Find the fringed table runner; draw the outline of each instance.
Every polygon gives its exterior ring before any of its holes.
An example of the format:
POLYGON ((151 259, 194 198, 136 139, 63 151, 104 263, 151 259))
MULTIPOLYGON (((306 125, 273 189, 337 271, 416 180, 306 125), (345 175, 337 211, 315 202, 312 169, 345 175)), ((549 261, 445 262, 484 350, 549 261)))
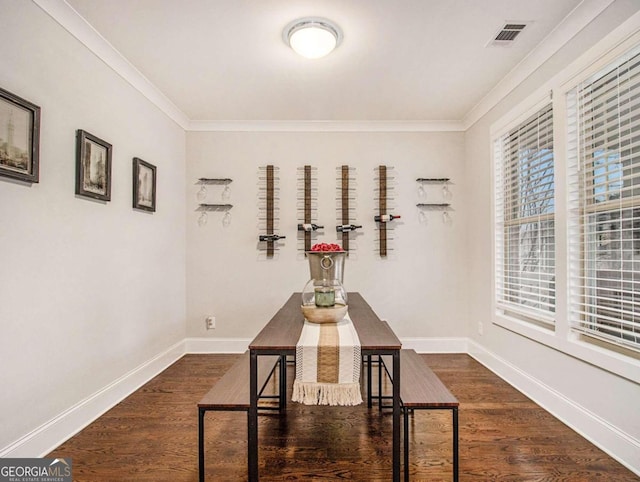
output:
POLYGON ((296 379, 294 380, 292 401, 310 405, 357 405, 363 402, 360 388, 361 350, 359 338, 351 320, 348 315, 338 323, 315 324, 305 320, 301 335, 296 347, 296 379))

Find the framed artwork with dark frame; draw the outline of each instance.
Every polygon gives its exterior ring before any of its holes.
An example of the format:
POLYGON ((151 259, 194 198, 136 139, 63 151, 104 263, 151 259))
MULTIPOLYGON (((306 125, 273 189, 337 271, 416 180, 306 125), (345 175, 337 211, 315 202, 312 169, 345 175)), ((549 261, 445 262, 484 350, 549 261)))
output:
POLYGON ((76 194, 85 197, 106 201, 110 201, 111 187, 112 145, 105 141, 83 130, 78 128, 76 138, 76 194))
POLYGON ((156 212, 156 166, 146 162, 136 156, 133 160, 133 208, 152 212, 156 212))
POLYGON ((32 183, 39 183, 39 144, 40 122, 40 107, 5 90, 0 88, 0 175, 11 178, 32 183))

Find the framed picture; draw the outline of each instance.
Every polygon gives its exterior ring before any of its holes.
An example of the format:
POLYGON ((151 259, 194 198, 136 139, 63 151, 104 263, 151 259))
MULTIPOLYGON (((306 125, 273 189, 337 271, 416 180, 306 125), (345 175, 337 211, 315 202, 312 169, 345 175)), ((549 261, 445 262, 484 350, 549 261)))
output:
POLYGON ((33 183, 39 183, 39 141, 40 119, 40 107, 33 104, 3 89, 0 89, 0 175, 11 178, 33 183))
POLYGON ((156 212, 156 166, 148 163, 137 157, 133 159, 133 208, 152 212, 156 212))
POLYGON ((105 141, 83 130, 78 129, 76 139, 76 194, 82 196, 105 201, 110 201, 111 183, 112 146, 105 141))

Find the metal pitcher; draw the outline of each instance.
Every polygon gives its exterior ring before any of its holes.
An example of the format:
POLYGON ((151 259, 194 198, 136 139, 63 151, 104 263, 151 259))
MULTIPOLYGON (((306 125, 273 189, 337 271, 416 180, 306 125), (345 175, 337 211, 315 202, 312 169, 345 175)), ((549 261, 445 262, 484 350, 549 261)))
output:
POLYGON ((310 274, 311 279, 322 280, 330 280, 337 279, 343 284, 344 268, 347 252, 324 252, 308 251, 307 255, 309 262, 310 274))

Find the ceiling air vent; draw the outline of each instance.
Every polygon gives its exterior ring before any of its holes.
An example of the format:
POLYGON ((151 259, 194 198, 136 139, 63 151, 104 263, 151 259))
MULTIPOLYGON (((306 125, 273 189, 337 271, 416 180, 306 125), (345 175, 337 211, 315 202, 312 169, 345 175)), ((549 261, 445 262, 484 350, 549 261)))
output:
POLYGON ((508 46, 512 45, 520 34, 525 28, 529 24, 526 22, 511 22, 505 24, 494 36, 494 38, 489 42, 487 46, 508 46))

